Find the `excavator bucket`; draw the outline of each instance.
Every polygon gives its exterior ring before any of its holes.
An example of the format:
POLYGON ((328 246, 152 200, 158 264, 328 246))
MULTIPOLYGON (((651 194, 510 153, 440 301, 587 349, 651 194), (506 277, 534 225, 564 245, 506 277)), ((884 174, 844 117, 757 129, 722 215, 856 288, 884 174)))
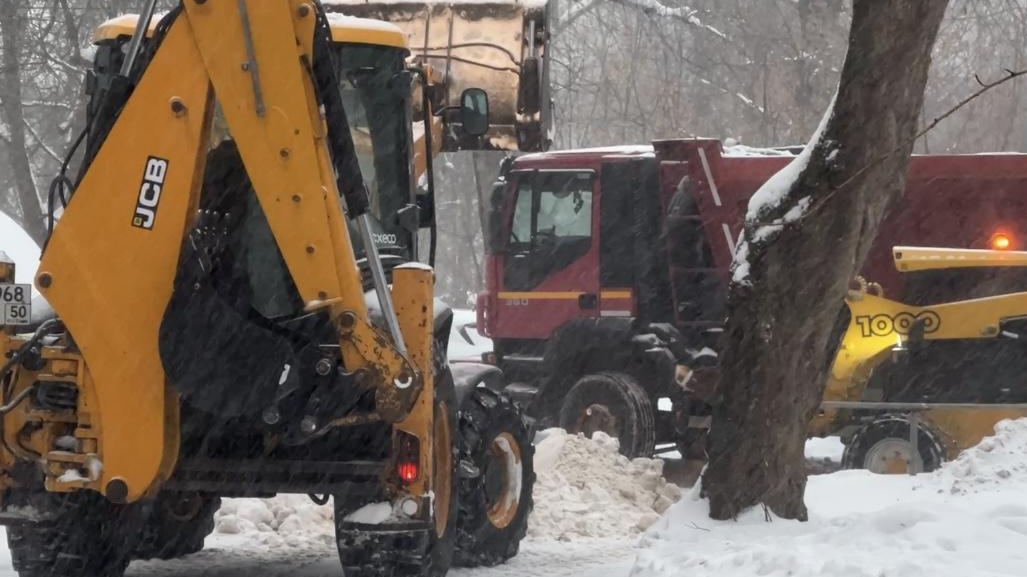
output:
POLYGON ((516 151, 541 151, 549 147, 552 112, 549 85, 548 47, 550 0, 519 0, 495 1, 467 0, 415 2, 348 0, 324 0, 326 10, 353 16, 387 21, 401 28, 407 35, 413 60, 430 65, 441 77, 440 91, 434 97, 437 110, 442 109, 445 120, 443 150, 493 149, 516 151), (482 88, 488 93, 490 128, 484 138, 468 137, 455 110, 440 107, 459 107, 461 95, 467 88, 482 88))

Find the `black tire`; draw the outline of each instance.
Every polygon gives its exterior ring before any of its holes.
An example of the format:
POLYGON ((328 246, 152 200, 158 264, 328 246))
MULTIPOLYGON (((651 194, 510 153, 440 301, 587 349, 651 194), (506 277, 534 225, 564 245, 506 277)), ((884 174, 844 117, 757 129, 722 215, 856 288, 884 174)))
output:
POLYGON ((346 522, 344 517, 363 504, 340 498, 335 498, 335 515, 336 535, 340 560, 346 577, 444 577, 452 564, 456 541, 459 498, 458 470, 459 430, 457 426, 457 402, 452 378, 447 369, 437 381, 435 401, 436 420, 444 414, 449 424, 449 473, 450 496, 445 525, 440 534, 435 523, 426 531, 416 526, 386 523, 375 525, 346 522))
POLYGON ((559 425, 570 433, 584 433, 587 437, 599 430, 619 439, 621 453, 630 458, 651 456, 655 448, 655 422, 652 404, 645 391, 635 378, 624 373, 602 372, 586 375, 578 380, 564 398, 560 411, 559 425))
MULTIPOLYGON (((892 458, 887 464, 882 459, 886 457, 890 447, 911 454, 912 448, 909 442, 909 420, 903 415, 885 415, 863 426, 846 445, 842 459, 842 466, 846 469, 866 469, 880 473, 907 473, 906 467, 892 458)), ((918 428, 917 446, 922 465, 922 472, 929 472, 935 470, 944 462, 945 454, 944 446, 937 435, 921 423, 918 428)))
POLYGON ((17 489, 9 494, 11 506, 35 507, 46 520, 8 526, 7 538, 14 568, 21 577, 121 577, 128 566, 139 526, 138 509, 134 507, 113 505, 98 493, 84 491, 62 494, 40 492, 33 494, 17 489))
POLYGON ((460 481, 460 507, 455 563, 462 567, 492 566, 502 563, 516 555, 527 532, 529 514, 533 507, 533 488, 535 480, 533 465, 534 448, 528 426, 523 416, 511 399, 504 395, 480 386, 470 393, 462 403, 460 415, 461 459, 474 474, 464 474, 460 481), (504 501, 508 495, 516 497, 516 501, 504 501), (511 475, 519 475, 516 480, 511 475))
POLYGON ((136 547, 133 557, 137 559, 172 559, 199 552, 203 549, 205 538, 214 531, 214 516, 221 503, 221 498, 213 496, 200 494, 184 495, 177 493, 161 493, 152 505, 152 510, 143 528, 139 543, 136 547))

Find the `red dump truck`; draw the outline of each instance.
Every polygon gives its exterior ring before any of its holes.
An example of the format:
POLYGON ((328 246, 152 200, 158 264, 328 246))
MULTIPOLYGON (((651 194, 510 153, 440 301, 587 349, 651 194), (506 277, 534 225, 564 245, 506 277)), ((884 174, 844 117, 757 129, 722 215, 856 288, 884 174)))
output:
MULTIPOLYGON (((531 154, 508 160, 483 210, 487 249, 486 288, 478 297, 477 327, 495 342, 491 358, 509 378, 507 389, 543 424, 589 433, 600 430, 619 436, 625 455, 653 453, 655 445, 674 444, 686 452, 709 425, 709 406, 685 384, 692 371, 715 367, 730 265, 750 196, 772 175, 788 163, 799 150, 725 147, 715 139, 681 139, 654 142, 653 146, 621 147, 531 154)), ((1022 249, 1027 238, 1027 154, 913 156, 904 195, 885 221, 861 276, 882 285, 890 297, 912 303, 993 294, 1027 286, 1027 280, 1007 271, 983 270, 973 273, 936 271, 899 276, 891 261, 891 246, 900 245, 1022 249)), ((976 354, 957 368, 988 382, 970 393, 975 401, 1027 399, 1027 388, 1018 383, 1027 372, 1025 361, 996 363, 988 354, 976 354)), ((933 392, 915 388, 905 392, 907 398, 922 399, 933 392)))

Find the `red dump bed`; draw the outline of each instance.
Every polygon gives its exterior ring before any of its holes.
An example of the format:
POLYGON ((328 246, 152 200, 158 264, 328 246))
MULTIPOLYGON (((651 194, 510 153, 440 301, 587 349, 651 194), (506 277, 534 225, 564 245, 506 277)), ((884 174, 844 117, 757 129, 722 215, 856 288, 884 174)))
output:
MULTIPOLYGON (((527 286, 513 286, 510 273, 526 255, 495 249, 486 261, 486 289, 479 297, 479 330, 496 339, 544 340, 570 319, 638 315, 643 302, 673 301, 675 323, 718 322, 720 306, 708 297, 723 293, 750 196, 771 176, 794 158, 786 152, 733 147, 724 152, 719 141, 707 139, 660 140, 651 147, 624 147, 531 154, 516 159, 509 172, 501 199, 492 199, 501 216, 489 225, 499 231, 500 245, 508 241, 518 187, 531 191, 525 181, 545 182, 549 175, 581 170, 595 176, 589 205, 582 218, 591 218, 593 232, 588 244, 527 286), (674 256, 668 259, 670 293, 648 300, 638 286, 609 280, 605 265, 647 258, 637 251, 604 260, 604 254, 630 242, 620 229, 630 226, 631 206, 625 205, 603 216, 611 205, 603 190, 617 187, 606 178, 615 163, 655 163, 657 174, 639 190, 661 196, 654 206, 665 215, 686 175, 697 215, 712 255, 713 269, 676 268, 674 256), (707 315, 680 313, 690 306, 708 310, 707 315)), ((1027 154, 991 154, 912 157, 905 194, 884 222, 862 275, 881 284, 891 298, 930 299, 939 295, 929 291, 944 284, 943 298, 976 297, 985 283, 938 277, 905 278, 897 273, 890 257, 894 245, 941 246, 959 248, 986 248, 995 234, 1005 234, 1011 241, 1010 249, 1027 249, 1027 154)), ((675 238, 676 228, 662 215, 651 226, 672 253, 675 246, 689 246, 688 241, 675 238)), ((831 259, 831 247, 825 247, 824 259, 831 259)))
MULTIPOLYGON (((1011 249, 1023 249, 1027 244, 1027 154, 981 154, 977 155, 916 155, 911 158, 905 194, 883 224, 863 272, 865 278, 881 283, 889 294, 902 294, 902 279, 891 261, 891 247, 898 245, 939 246, 959 248, 986 248, 993 235, 1001 232, 1012 240, 1011 249)), ((747 150, 741 154, 722 153, 720 141, 705 139, 657 141, 654 145, 660 172, 661 193, 667 200, 685 175, 691 177, 717 267, 727 274, 750 196, 772 175, 788 163, 792 157, 759 155, 747 150)))

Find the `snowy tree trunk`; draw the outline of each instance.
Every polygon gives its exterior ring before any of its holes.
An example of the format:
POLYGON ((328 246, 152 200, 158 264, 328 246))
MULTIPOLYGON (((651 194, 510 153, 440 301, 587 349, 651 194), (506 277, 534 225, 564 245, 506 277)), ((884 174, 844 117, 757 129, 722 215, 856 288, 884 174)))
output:
POLYGON ((849 280, 859 271, 889 205, 900 196, 920 114, 934 41, 948 0, 854 0, 848 49, 835 102, 803 154, 756 193, 751 201, 729 293, 721 376, 709 447, 709 465, 702 481, 713 519, 730 519, 751 506, 763 504, 780 517, 805 520, 807 513, 803 498, 806 481, 804 447, 808 422, 819 405, 834 343, 830 342, 849 280))

